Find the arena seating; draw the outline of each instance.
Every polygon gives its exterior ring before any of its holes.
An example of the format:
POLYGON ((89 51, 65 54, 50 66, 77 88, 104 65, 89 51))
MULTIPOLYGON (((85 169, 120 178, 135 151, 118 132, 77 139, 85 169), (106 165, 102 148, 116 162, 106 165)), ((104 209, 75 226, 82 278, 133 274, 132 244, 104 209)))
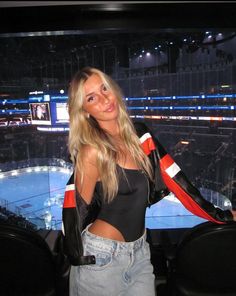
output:
POLYGON ((235 278, 236 268, 236 255, 235 251, 236 245, 236 223, 232 222, 228 224, 221 225, 209 222, 205 222, 188 230, 182 238, 175 249, 168 242, 168 240, 163 241, 163 246, 165 246, 165 253, 167 260, 167 267, 168 273, 167 280, 167 284, 159 287, 160 291, 166 293, 157 295, 182 296, 236 296, 235 278))
POLYGON ((16 226, 0 222, 0 260, 1 264, 0 273, 0 278, 1 296, 68 296, 68 278, 67 278, 69 267, 64 260, 64 257, 59 256, 55 248, 53 252, 43 237, 36 232, 16 226))

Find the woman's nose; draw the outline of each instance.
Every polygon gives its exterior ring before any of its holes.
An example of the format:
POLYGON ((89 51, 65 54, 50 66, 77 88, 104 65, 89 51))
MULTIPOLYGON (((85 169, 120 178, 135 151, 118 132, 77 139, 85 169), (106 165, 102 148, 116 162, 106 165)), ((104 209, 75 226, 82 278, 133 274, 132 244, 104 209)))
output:
POLYGON ((109 103, 110 99, 109 101, 109 96, 108 96, 105 94, 101 94, 100 96, 100 100, 101 102, 106 104, 109 103))

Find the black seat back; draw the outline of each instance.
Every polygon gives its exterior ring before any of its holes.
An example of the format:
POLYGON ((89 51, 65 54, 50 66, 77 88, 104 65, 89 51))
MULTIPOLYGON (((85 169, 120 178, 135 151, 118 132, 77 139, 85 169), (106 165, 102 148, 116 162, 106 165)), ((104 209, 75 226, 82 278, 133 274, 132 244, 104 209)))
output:
POLYGON ((236 223, 233 222, 228 224, 218 224, 207 222, 194 227, 189 231, 185 235, 177 248, 175 267, 175 276, 177 289, 183 293, 180 295, 215 295, 236 295, 236 287, 235 283, 236 269, 236 223))
POLYGON ((55 274, 53 256, 47 244, 37 233, 11 225, 0 224, 0 295, 34 296, 36 295, 41 296, 48 296, 55 295, 55 274))

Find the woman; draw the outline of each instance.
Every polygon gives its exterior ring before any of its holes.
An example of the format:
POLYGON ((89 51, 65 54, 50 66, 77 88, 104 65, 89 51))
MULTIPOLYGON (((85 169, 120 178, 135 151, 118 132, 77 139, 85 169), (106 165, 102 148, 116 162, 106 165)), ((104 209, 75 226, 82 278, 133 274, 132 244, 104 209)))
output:
MULTIPOLYGON (((145 220, 145 211, 149 201, 149 196, 152 189, 150 185, 154 179, 154 170, 150 159, 141 147, 139 138, 126 110, 119 87, 112 79, 98 69, 90 68, 85 68, 76 74, 70 85, 68 106, 70 120, 69 149, 75 168, 75 184, 80 210, 82 209, 83 223, 90 212, 95 199, 99 204, 99 211, 90 221, 86 227, 78 226, 82 230, 83 253, 80 262, 80 266, 72 266, 70 274, 70 295, 95 296, 135 295, 155 296, 155 290, 153 268, 150 261, 150 253, 149 246, 146 241, 145 220)), ((228 212, 225 216, 225 220, 233 220, 233 214, 228 212)), ((68 225, 74 226, 66 221, 66 234, 71 231, 68 225)), ((64 212, 63 223, 66 217, 64 212)), ((78 240, 78 231, 75 236, 78 240)))
POLYGON ((139 139, 136 134, 125 108, 119 88, 108 76, 96 69, 86 68, 76 75, 71 83, 69 99, 70 132, 69 137, 69 150, 76 167, 76 189, 87 204, 91 203, 95 189, 100 195, 102 206, 97 218, 92 224, 87 226, 83 233, 84 253, 95 255, 97 264, 76 267, 72 266, 70 278, 70 295, 151 295, 155 295, 153 268, 150 262, 150 251, 146 239, 146 234, 144 225, 146 208, 148 200, 148 178, 152 178, 152 169, 148 158, 141 149, 139 139))

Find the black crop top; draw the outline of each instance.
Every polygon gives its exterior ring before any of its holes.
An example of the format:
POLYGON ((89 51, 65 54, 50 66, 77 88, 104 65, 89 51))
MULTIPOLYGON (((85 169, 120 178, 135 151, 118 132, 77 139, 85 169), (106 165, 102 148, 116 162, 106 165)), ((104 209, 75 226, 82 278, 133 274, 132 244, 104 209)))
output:
POLYGON ((134 241, 141 237, 144 231, 145 223, 145 214, 146 208, 148 204, 148 180, 144 173, 140 170, 134 169, 124 169, 118 166, 117 167, 119 179, 119 184, 117 196, 109 203, 103 200, 103 198, 101 182, 97 182, 96 189, 97 193, 101 199, 101 209, 99 213, 97 218, 107 222, 119 230, 127 242, 134 241))

